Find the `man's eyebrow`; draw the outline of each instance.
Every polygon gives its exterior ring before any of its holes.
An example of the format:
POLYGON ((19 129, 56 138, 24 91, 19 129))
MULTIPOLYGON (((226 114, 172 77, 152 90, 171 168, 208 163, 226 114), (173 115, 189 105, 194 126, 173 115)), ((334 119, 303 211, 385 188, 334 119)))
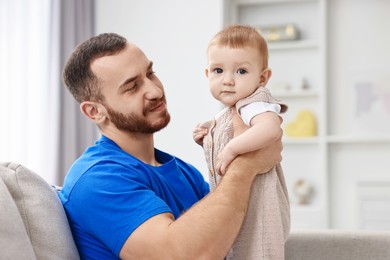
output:
POLYGON ((149 71, 152 69, 153 65, 153 61, 150 61, 148 68, 148 72, 149 71))
MULTIPOLYGON (((120 90, 123 89, 125 86, 134 81, 139 77, 137 76, 136 76, 126 79, 122 84, 121 83, 118 89, 118 91, 122 91, 120 90)), ((148 66, 147 71, 150 71, 151 70, 153 66, 153 62, 151 61, 150 61, 148 66)))

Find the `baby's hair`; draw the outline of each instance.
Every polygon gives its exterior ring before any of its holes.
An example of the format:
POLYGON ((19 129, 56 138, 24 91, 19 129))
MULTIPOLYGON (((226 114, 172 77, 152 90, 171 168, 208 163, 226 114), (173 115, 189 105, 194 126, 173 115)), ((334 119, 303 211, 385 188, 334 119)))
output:
POLYGON ((268 49, 266 41, 256 29, 250 26, 244 25, 232 25, 225 28, 214 36, 209 43, 207 51, 209 50, 210 46, 219 46, 233 48, 237 48, 252 47, 258 49, 262 59, 264 68, 268 68, 268 49))

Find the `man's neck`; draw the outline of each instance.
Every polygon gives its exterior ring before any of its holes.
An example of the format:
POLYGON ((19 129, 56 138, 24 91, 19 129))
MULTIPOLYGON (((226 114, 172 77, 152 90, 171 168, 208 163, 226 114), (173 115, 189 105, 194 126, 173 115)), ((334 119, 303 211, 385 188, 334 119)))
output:
POLYGON ((116 129, 113 131, 101 131, 101 133, 116 143, 121 149, 135 157, 143 162, 154 166, 158 166, 160 165, 157 161, 155 157, 154 148, 154 134, 134 133, 130 133, 116 129))

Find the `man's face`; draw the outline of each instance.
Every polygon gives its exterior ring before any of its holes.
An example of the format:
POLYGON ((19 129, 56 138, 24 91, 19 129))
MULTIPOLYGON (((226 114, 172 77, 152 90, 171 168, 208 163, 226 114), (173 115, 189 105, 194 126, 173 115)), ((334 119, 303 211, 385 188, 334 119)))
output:
POLYGON ((91 68, 101 84, 101 92, 105 99, 103 105, 107 111, 107 116, 111 122, 117 129, 133 133, 153 133, 162 129, 170 122, 170 116, 166 107, 166 100, 164 90, 160 81, 153 71, 152 63, 137 46, 128 44, 126 48, 117 54, 102 57, 97 59, 91 64, 91 68))

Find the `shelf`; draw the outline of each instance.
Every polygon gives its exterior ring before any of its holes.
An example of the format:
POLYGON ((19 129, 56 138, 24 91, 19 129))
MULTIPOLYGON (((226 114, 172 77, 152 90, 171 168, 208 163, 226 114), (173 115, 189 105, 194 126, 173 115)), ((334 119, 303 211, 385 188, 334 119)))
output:
POLYGON ((313 49, 318 48, 318 44, 317 41, 311 40, 299 40, 295 41, 290 41, 272 42, 268 43, 269 49, 270 51, 285 50, 313 49))
MULTIPOLYGON (((335 135, 331 136, 327 136, 326 139, 327 143, 332 144, 362 144, 389 143, 390 145, 390 136, 338 136, 335 135)), ((286 144, 318 144, 319 142, 319 138, 317 137, 289 137, 285 136, 284 138, 283 136, 283 143, 286 144)))
POLYGON ((303 213, 308 212, 317 212, 323 210, 322 208, 312 204, 305 205, 295 204, 293 202, 291 205, 290 204, 291 210, 298 211, 303 213))
POLYGON ((285 144, 318 144, 319 142, 319 141, 318 137, 290 137, 284 136, 282 142, 285 144))
POLYGON ((280 98, 293 98, 312 97, 317 97, 319 96, 319 92, 316 90, 310 89, 306 89, 308 90, 293 90, 277 91, 272 91, 272 93, 275 97, 280 98))
POLYGON ((315 2, 318 0, 235 0, 236 4, 239 5, 248 5, 261 4, 265 5, 266 4, 284 4, 288 3, 307 2, 315 2))
POLYGON ((356 144, 375 143, 390 143, 390 137, 389 135, 377 136, 349 136, 333 135, 327 137, 327 142, 331 144, 356 144))

